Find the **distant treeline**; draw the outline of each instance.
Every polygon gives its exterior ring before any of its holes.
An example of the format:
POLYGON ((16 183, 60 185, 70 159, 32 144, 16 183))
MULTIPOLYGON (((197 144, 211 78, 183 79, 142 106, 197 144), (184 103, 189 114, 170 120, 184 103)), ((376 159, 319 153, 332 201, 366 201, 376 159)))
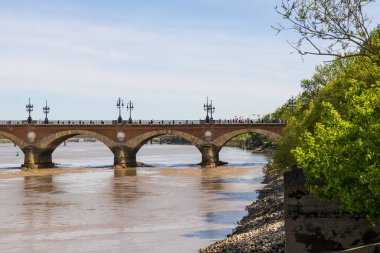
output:
POLYGON ((190 145, 191 143, 185 139, 181 137, 177 136, 167 135, 163 135, 165 136, 162 136, 152 139, 151 143, 162 144, 175 144, 190 145))
POLYGON ((8 139, 6 139, 0 136, 0 143, 11 143, 13 142, 8 139))
POLYGON ((276 147, 276 143, 265 136, 257 133, 247 133, 235 137, 228 142, 227 142, 225 146, 234 147, 238 147, 246 149, 253 150, 259 149, 262 150, 275 149, 276 147))

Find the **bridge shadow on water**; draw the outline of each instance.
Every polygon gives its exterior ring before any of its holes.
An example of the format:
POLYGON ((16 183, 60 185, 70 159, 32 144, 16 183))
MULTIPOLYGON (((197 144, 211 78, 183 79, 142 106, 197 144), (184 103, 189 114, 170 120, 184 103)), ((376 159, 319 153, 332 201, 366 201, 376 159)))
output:
POLYGON ((267 165, 267 163, 261 162, 254 162, 238 163, 234 162, 232 163, 227 163, 226 166, 231 167, 252 167, 263 166, 267 165))
POLYGON ((164 168, 186 168, 190 167, 193 168, 200 167, 200 165, 198 164, 192 164, 176 163, 172 164, 164 163, 146 163, 148 164, 143 164, 140 166, 138 167, 147 167, 164 168))
POLYGON ((108 164, 106 165, 78 165, 64 164, 61 164, 57 165, 53 168, 64 169, 72 169, 76 168, 91 169, 112 169, 113 167, 113 166, 108 164))
POLYGON ((237 177, 233 177, 235 178, 223 178, 207 179, 208 183, 221 184, 247 184, 252 185, 261 184, 262 180, 262 178, 261 177, 255 178, 237 177))
POLYGON ((3 164, 3 168, 0 168, 0 172, 2 169, 3 171, 8 170, 20 170, 20 166, 16 166, 10 165, 9 167, 6 163, 4 166, 3 164))
MULTIPOLYGON (((191 163, 155 163, 150 162, 148 163, 140 163, 142 164, 138 167, 147 167, 166 168, 185 168, 190 167, 192 168, 201 167, 200 163, 195 163, 197 164, 191 163)), ((236 162, 230 163, 226 162, 224 165, 220 165, 220 167, 247 167, 254 167, 263 166, 267 165, 267 162, 246 162, 240 163, 242 162, 236 162)))
MULTIPOLYGON (((177 163, 141 163, 136 167, 140 167, 167 168, 194 168, 201 167, 201 165, 199 164, 177 163)), ((70 164, 58 164, 53 168, 107 168, 113 168, 113 166, 109 164, 99 165, 86 165, 80 164, 76 165, 70 164)), ((242 168, 247 167, 265 166, 267 164, 263 163, 228 163, 219 167, 240 167, 242 168)), ((9 167, 11 168, 6 168, 9 169, 18 169, 21 167, 9 167)))

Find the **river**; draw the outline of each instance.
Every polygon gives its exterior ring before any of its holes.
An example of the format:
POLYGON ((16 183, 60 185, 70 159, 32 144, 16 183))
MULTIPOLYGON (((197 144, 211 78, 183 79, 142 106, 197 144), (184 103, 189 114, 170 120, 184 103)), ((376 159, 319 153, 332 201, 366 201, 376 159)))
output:
POLYGON ((257 196, 255 191, 260 188, 263 175, 262 166, 266 164, 268 157, 262 154, 254 154, 235 148, 226 147, 221 150, 220 159, 229 162, 228 166, 205 170, 200 169, 196 164, 201 161, 201 154, 195 147, 184 145, 145 145, 137 154, 137 160, 156 167, 143 167, 117 172, 109 168, 113 161, 112 153, 100 143, 70 143, 66 146, 61 145, 53 155, 54 162, 60 163, 61 170, 71 170, 78 167, 87 169, 69 173, 39 176, 15 176, 21 171, 17 168, 23 161, 22 152, 10 144, 0 144, 0 203, 1 207, 0 224, 0 252, 63 252, 195 252, 230 233, 245 213, 245 206, 255 200, 257 196))

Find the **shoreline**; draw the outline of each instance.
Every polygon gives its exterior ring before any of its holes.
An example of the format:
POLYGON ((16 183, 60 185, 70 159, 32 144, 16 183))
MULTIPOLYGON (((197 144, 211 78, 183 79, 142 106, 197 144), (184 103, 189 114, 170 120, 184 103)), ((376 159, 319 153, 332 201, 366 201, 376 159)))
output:
POLYGON ((280 253, 284 252, 285 241, 284 224, 283 179, 284 177, 270 174, 267 169, 264 169, 264 179, 263 184, 267 184, 262 189, 258 190, 259 195, 257 200, 245 208, 249 213, 239 221, 237 227, 224 239, 218 241, 199 251, 201 253, 234 252, 268 252, 280 253))
POLYGON ((262 169, 264 166, 254 166, 245 168, 239 167, 222 166, 205 170, 199 167, 186 167, 176 168, 154 167, 150 167, 149 166, 145 167, 129 168, 124 169, 102 168, 50 168, 30 170, 21 171, 23 170, 6 169, 2 172, 0 168, 0 180, 5 179, 25 177, 36 176, 50 176, 66 174, 75 173, 105 172, 113 172, 116 176, 121 175, 130 172, 135 172, 130 175, 136 175, 137 171, 142 171, 159 172, 163 174, 180 175, 185 175, 190 176, 201 173, 210 173, 225 174, 223 173, 232 174, 238 174, 245 170, 258 169, 262 169))
MULTIPOLYGON (((48 176, 65 174, 72 173, 82 173, 96 171, 103 171, 108 170, 110 169, 103 168, 99 168, 95 169, 91 168, 50 168, 46 169, 37 169, 33 170, 17 171, 5 173, 0 173, 0 179, 5 179, 22 177, 37 176, 48 176)), ((8 170, 11 171, 11 169, 8 170)), ((6 170, 8 169, 3 169, 6 170)))

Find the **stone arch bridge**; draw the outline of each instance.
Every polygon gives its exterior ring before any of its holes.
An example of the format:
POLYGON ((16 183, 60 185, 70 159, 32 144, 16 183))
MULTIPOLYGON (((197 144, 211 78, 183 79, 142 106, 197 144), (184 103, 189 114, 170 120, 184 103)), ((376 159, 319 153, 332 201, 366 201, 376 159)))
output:
POLYGON ((114 168, 136 167, 136 155, 140 148, 152 138, 167 134, 181 137, 187 140, 201 152, 202 156, 201 164, 205 167, 213 167, 219 163, 219 152, 226 142, 234 137, 244 133, 254 132, 265 135, 273 139, 279 139, 282 135, 282 131, 286 124, 280 123, 216 123, 208 124, 200 122, 188 121, 170 121, 166 122, 162 121, 157 121, 139 122, 132 124, 118 124, 113 121, 108 122, 104 121, 57 121, 44 124, 41 122, 33 122, 29 124, 19 121, 0 121, 0 136, 4 137, 10 140, 22 150, 25 156, 24 164, 20 165, 24 169, 50 168, 54 166, 52 159, 52 155, 55 149, 61 144, 68 139, 78 135, 84 135, 95 138, 103 143, 111 150, 114 155, 114 168))

